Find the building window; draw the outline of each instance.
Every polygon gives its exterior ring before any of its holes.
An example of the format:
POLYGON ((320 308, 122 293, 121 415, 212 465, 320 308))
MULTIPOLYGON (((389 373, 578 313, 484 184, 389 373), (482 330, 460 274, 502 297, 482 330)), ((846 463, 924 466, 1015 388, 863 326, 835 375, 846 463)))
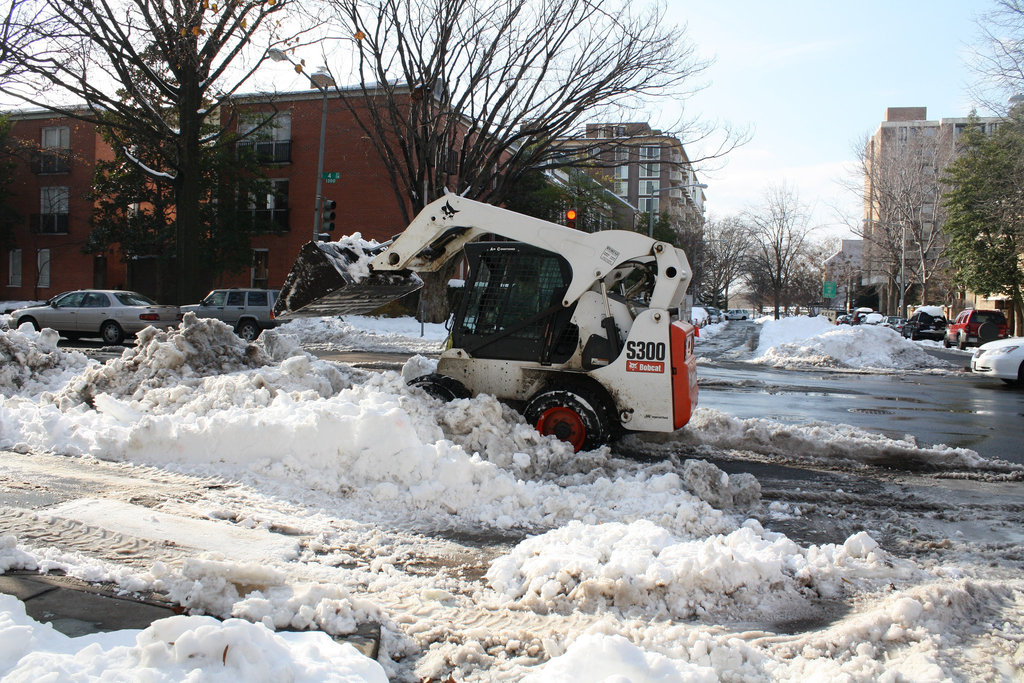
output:
POLYGON ((37 252, 37 280, 36 285, 40 288, 50 288, 50 274, 51 270, 50 249, 39 249, 37 252))
POLYGON ((239 150, 250 150, 261 163, 283 163, 290 162, 291 131, 291 112, 277 112, 269 119, 264 116, 254 114, 243 118, 239 121, 238 128, 239 135, 246 138, 237 143, 239 150))
POLYGON ((657 196, 652 197, 643 197, 638 200, 638 209, 643 213, 650 213, 652 212, 657 213, 659 210, 659 200, 657 196))
POLYGON ((68 126, 43 127, 41 133, 40 151, 33 159, 33 171, 38 174, 52 174, 69 172, 70 130, 68 126))
MULTIPOLYGON (((267 288, 269 279, 269 250, 265 249, 254 249, 251 273, 251 286, 257 288, 267 288)), ((252 304, 252 293, 250 293, 250 304, 252 304)))
POLYGON ((289 227, 289 210, 288 206, 289 184, 289 179, 270 179, 267 193, 250 196, 250 210, 254 224, 254 229, 258 231, 287 231, 289 227))
POLYGON ((614 183, 614 193, 620 197, 624 197, 628 196, 628 181, 622 180, 616 180, 614 183))
POLYGON ((640 182, 639 196, 655 195, 655 197, 660 189, 660 181, 656 180, 644 180, 640 182))
POLYGON ((614 172, 614 178, 617 180, 627 180, 629 176, 629 166, 616 166, 614 172))
POLYGON ((68 233, 69 195, 69 187, 42 187, 40 191, 40 213, 36 215, 34 223, 35 231, 39 233, 58 234, 68 233))
POLYGON ((660 177, 660 166, 659 162, 661 157, 661 148, 657 146, 646 146, 640 148, 640 177, 644 178, 655 177, 660 177))
POLYGON ((8 268, 9 275, 8 282, 8 286, 15 287, 20 287, 22 284, 22 253, 21 249, 9 249, 8 268))

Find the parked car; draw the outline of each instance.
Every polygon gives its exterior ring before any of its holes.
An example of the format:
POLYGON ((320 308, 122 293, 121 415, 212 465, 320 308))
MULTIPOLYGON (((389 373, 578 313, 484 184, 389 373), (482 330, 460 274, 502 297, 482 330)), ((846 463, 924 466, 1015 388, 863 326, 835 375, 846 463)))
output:
POLYGON ((836 317, 835 324, 837 325, 848 324, 852 324, 853 320, 853 316, 850 314, 841 314, 836 317))
POLYGON ((724 320, 747 320, 748 316, 747 311, 740 309, 728 309, 724 315, 724 320))
POLYGON ((181 307, 182 314, 192 312, 201 318, 216 318, 232 326, 238 335, 247 341, 254 341, 264 329, 270 329, 280 324, 274 317, 273 310, 279 291, 268 289, 229 288, 213 290, 197 304, 185 305, 181 307))
POLYGON ((723 321, 722 313, 720 309, 715 307, 705 306, 704 307, 708 314, 709 318, 709 323, 718 323, 723 321))
POLYGON ((906 319, 900 316, 887 316, 882 324, 893 329, 897 332, 901 334, 904 327, 907 321, 906 319))
POLYGON ((879 325, 884 323, 886 318, 882 314, 873 312, 871 313, 859 314, 859 320, 860 324, 879 325))
POLYGON ((923 339, 942 340, 945 334, 947 323, 946 319, 940 315, 935 315, 931 312, 918 310, 909 318, 904 326, 902 333, 904 337, 913 340, 923 339))
POLYGON ((1024 386, 1024 338, 1018 337, 1011 337, 984 343, 976 349, 971 360, 971 368, 972 372, 987 376, 1001 379, 1008 384, 1018 386, 1024 386))
POLYGON ((19 327, 28 322, 36 329, 52 328, 68 339, 76 339, 82 337, 100 337, 106 344, 121 344, 127 336, 132 336, 148 326, 160 327, 173 327, 180 323, 180 309, 176 306, 158 304, 151 299, 137 292, 118 290, 78 290, 60 294, 43 304, 19 309, 12 312, 11 317, 19 327))
POLYGON ((954 321, 947 326, 943 339, 943 343, 946 348, 955 345, 962 350, 971 345, 979 345, 998 339, 1006 338, 1008 334, 1008 325, 1005 316, 1001 311, 993 310, 984 310, 968 309, 961 312, 954 321))

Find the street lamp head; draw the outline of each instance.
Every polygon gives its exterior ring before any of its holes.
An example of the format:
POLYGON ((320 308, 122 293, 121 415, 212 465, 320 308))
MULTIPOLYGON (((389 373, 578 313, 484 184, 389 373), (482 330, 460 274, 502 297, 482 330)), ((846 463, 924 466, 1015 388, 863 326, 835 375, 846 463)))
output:
POLYGON ((268 51, 268 55, 272 61, 278 62, 283 61, 291 61, 285 52, 277 48, 270 48, 268 51))

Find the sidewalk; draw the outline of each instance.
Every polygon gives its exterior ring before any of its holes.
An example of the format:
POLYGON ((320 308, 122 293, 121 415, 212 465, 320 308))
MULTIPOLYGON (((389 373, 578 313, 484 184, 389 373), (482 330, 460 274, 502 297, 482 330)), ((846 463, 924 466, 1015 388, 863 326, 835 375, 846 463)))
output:
MULTIPOLYGON (((155 594, 131 598, 119 595, 111 588, 92 584, 70 577, 54 575, 44 575, 27 571, 13 571, 0 575, 0 592, 14 596, 24 603, 27 615, 41 623, 49 623, 58 631, 72 638, 93 633, 147 628, 153 621, 184 613, 182 608, 165 601, 155 594)), ((379 650, 380 628, 378 624, 364 624, 352 635, 335 637, 336 641, 349 643, 365 656, 376 659, 379 650)))

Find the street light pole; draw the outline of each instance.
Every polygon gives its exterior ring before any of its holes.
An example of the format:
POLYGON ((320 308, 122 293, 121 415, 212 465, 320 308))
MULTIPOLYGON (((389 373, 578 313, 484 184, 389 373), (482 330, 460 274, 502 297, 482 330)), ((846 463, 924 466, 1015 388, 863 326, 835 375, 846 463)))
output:
POLYGON ((287 61, 292 64, 297 72, 306 76, 309 81, 322 95, 322 105, 320 131, 318 160, 316 178, 315 200, 313 214, 313 242, 319 241, 322 224, 323 201, 322 192, 324 165, 328 93, 327 87, 334 85, 334 80, 323 66, 311 76, 306 72, 303 65, 294 61, 282 50, 273 48, 268 51, 269 57, 274 61, 287 61))
POLYGON ((653 238, 654 220, 653 199, 655 194, 670 190, 696 188, 705 189, 709 186, 706 184, 696 183, 698 184, 693 184, 677 186, 670 186, 652 191, 651 203, 648 207, 649 219, 649 237, 653 238))

